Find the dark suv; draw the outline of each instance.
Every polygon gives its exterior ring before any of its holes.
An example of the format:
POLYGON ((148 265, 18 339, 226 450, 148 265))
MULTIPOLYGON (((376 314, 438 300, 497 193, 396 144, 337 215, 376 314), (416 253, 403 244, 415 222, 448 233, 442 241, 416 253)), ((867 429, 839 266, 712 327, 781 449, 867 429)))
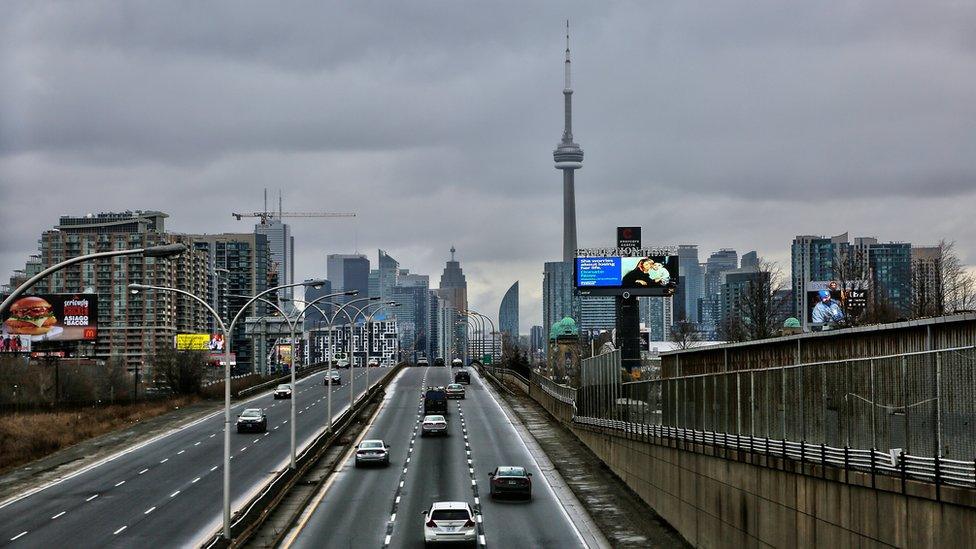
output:
POLYGON ((239 433, 247 431, 263 432, 267 432, 267 418, 263 411, 259 408, 254 408, 250 409, 246 409, 238 416, 236 424, 237 432, 239 433))
POLYGON ((463 370, 455 373, 454 378, 454 383, 461 383, 470 384, 471 382, 470 374, 467 370, 463 370))

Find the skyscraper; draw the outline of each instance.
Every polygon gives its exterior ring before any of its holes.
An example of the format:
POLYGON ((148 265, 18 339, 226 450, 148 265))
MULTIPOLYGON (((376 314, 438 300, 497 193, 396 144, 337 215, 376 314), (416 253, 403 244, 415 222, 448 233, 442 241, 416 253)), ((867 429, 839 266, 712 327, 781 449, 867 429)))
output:
POLYGON ((553 324, 565 318, 574 316, 573 289, 573 267, 571 263, 562 261, 544 263, 543 284, 543 326, 545 333, 549 332, 553 324))
POLYGON ((406 270, 401 270, 398 279, 397 285, 392 288, 390 298, 396 301, 400 306, 389 311, 395 314, 399 324, 401 344, 400 348, 406 352, 411 353, 410 360, 413 360, 412 352, 416 352, 420 355, 430 357, 431 325, 431 310, 429 284, 429 275, 409 274, 406 270))
POLYGON ((553 154, 556 169, 563 170, 563 195, 564 219, 563 242, 563 261, 571 262, 575 259, 577 243, 574 177, 575 170, 582 167, 583 152, 579 145, 573 141, 572 126, 572 106, 571 65, 569 43, 569 23, 567 20, 566 29, 565 70, 564 105, 564 131, 561 140, 553 154))
MULTIPOLYGON (((678 291, 685 302, 682 306, 675 304, 676 320, 685 320, 691 322, 699 322, 698 304, 703 292, 703 270, 699 262, 698 249, 697 245, 679 245, 678 249, 680 278, 678 291), (678 311, 683 311, 683 316, 677 315, 678 311)), ((677 292, 674 299, 679 299, 677 292)))
POLYGON ((334 292, 343 291, 358 290, 359 294, 355 297, 347 296, 341 296, 334 301, 341 304, 353 299, 368 297, 369 289, 369 276, 370 266, 369 259, 363 254, 330 254, 327 258, 327 278, 331 281, 334 292))
POLYGON ((519 329, 519 284, 517 280, 508 290, 502 299, 499 310, 499 329, 502 333, 502 337, 506 338, 514 345, 518 345, 519 329))
MULTIPOLYGON (((294 284, 294 238, 291 234, 290 226, 277 219, 269 219, 254 226, 254 234, 265 235, 270 250, 272 262, 271 268, 277 273, 277 285, 294 284)), ((280 300, 287 307, 292 307, 293 288, 285 288, 277 292, 280 300)))
MULTIPOLYGON (((451 251, 451 258, 446 264, 440 279, 438 294, 440 301, 440 310, 453 309, 468 310, 466 279, 459 263, 455 258, 456 249, 452 246, 451 251)), ((458 317, 456 312, 441 317, 438 322, 440 331, 442 350, 449 348, 453 356, 461 357, 464 353, 465 325, 456 322, 457 317, 464 320, 464 316, 458 317)), ((447 359, 449 355, 444 353, 442 356, 447 359)))

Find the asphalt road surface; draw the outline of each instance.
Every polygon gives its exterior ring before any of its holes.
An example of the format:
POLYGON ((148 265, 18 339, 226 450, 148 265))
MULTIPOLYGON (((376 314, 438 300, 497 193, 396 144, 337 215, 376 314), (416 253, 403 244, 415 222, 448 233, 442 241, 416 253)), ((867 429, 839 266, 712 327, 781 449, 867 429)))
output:
POLYGON ((300 529, 287 538, 285 546, 299 548, 424 547, 422 514, 434 500, 467 501, 479 516, 480 545, 511 548, 524 547, 584 547, 583 541, 503 411, 485 387, 485 382, 471 369, 472 384, 466 387, 466 399, 449 401, 449 436, 420 438, 422 391, 428 385, 448 385, 457 369, 447 367, 405 368, 388 391, 382 407, 363 438, 381 438, 391 445, 391 466, 355 468, 351 453, 313 502, 313 507, 299 523, 300 529), (488 497, 488 473, 498 465, 521 465, 533 473, 533 499, 529 501, 495 501, 488 497))
MULTIPOLYGON (((183 547, 201 543, 220 527, 222 514, 223 410, 93 467, 82 469, 80 473, 0 507, 0 546, 22 547, 183 547)), ((268 433, 231 433, 231 467, 232 509, 237 510, 283 467, 287 467, 290 444, 289 425, 290 403, 287 399, 274 400, 270 392, 233 406, 232 422, 243 408, 265 408, 268 420, 268 433)), ((297 427, 296 438, 299 451, 324 429, 327 416, 327 387, 323 385, 323 372, 298 381, 295 393, 297 427)), ((343 382, 333 388, 333 419, 348 406, 350 370, 339 370, 343 382)), ((365 389, 365 370, 357 367, 354 371, 357 396, 365 389)), ((388 371, 384 367, 370 370, 371 385, 388 371)))

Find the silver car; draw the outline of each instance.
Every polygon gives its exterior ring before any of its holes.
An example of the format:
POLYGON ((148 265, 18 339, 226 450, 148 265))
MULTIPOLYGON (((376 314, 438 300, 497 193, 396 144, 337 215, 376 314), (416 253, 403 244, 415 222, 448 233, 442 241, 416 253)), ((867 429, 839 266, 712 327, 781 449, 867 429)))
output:
POLYGON ((436 435, 448 435, 448 428, 446 420, 443 415, 428 415, 424 417, 421 428, 421 436, 436 435))
POLYGON ((389 445, 384 443, 384 441, 379 439, 374 439, 370 440, 364 440, 356 447, 355 466, 358 467, 364 464, 380 464, 387 466, 390 464, 389 445))

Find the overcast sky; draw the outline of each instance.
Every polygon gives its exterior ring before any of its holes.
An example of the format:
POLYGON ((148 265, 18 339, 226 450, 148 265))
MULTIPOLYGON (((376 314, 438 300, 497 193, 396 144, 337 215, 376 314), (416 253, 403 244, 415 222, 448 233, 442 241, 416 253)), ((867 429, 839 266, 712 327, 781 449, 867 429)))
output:
POLYGON ((645 244, 699 244, 703 257, 720 247, 753 250, 788 267, 790 241, 795 234, 855 234, 923 244, 954 238, 965 262, 976 264, 976 4, 969 2, 667 2, 388 2, 143 1, 4 1, 0 14, 0 278, 23 266, 42 231, 55 226, 59 215, 146 208, 168 212, 168 229, 180 232, 248 232, 254 224, 233 219, 230 212, 261 210, 263 189, 283 189, 285 211, 357 211, 357 220, 300 219, 292 222, 297 251, 297 277, 324 276, 325 254, 387 251, 413 272, 429 274, 435 287, 453 243, 467 278, 472 306, 496 318, 499 300, 512 281, 521 281, 521 332, 541 322, 542 263, 561 256, 561 177, 551 157, 562 130, 564 19, 571 19, 574 80, 574 133, 586 154, 576 178, 580 246, 611 245, 616 225, 643 225, 645 244))

